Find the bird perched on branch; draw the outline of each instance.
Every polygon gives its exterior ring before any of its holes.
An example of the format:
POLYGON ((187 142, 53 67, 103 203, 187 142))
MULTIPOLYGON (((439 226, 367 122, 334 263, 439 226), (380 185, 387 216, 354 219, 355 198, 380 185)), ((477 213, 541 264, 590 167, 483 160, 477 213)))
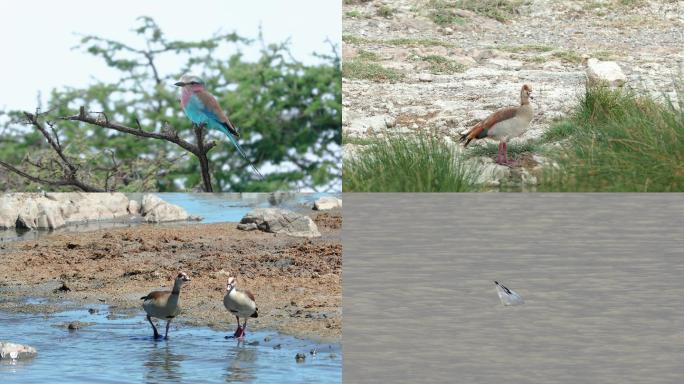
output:
POLYGON ((184 75, 174 85, 182 88, 180 101, 184 112, 194 125, 201 126, 205 126, 211 129, 217 130, 226 134, 238 151, 252 167, 257 174, 263 179, 262 175, 249 160, 237 141, 240 136, 239 132, 221 108, 215 97, 206 90, 204 82, 200 77, 192 75, 184 75))
POLYGON ((489 137, 496 139, 500 141, 498 150, 497 163, 510 166, 516 164, 508 160, 507 155, 507 143, 509 139, 519 136, 528 128, 533 116, 533 109, 529 102, 533 97, 531 96, 532 90, 529 85, 523 85, 521 89, 519 107, 506 107, 498 110, 474 126, 460 137, 460 142, 463 142, 465 147, 473 140, 489 137))

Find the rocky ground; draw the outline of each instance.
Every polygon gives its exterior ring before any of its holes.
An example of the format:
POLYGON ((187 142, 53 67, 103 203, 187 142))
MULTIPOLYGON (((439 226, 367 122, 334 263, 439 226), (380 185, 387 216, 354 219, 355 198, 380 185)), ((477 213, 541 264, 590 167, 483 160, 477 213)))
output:
POLYGON ((342 217, 339 210, 311 213, 322 236, 314 239, 304 239, 256 231, 237 230, 237 223, 204 224, 150 225, 90 232, 57 234, 34 241, 12 242, 0 245, 0 310, 50 312, 104 302, 111 305, 115 312, 134 313, 141 310, 141 297, 150 291, 164 287, 170 289, 173 277, 180 271, 188 272, 192 280, 181 292, 183 312, 177 321, 188 324, 207 325, 232 332, 236 319, 229 315, 221 303, 229 274, 238 274, 240 288, 251 290, 256 296, 260 317, 249 321, 250 327, 274 329, 288 334, 328 341, 340 341, 342 324, 341 289, 342 247, 340 237, 342 217), (43 304, 27 303, 27 298, 47 298, 48 302, 43 304))
MULTIPOLYGON (((498 108, 519 103, 519 89, 525 82, 533 87, 535 115, 529 130, 512 144, 538 139, 554 120, 567 114, 584 91, 586 82, 586 65, 589 58, 616 62, 627 77, 625 86, 657 97, 674 96, 673 80, 684 67, 684 1, 608 0, 562 1, 554 0, 508 1, 511 12, 500 17, 501 21, 481 10, 456 9, 452 4, 479 2, 436 0, 346 0, 343 9, 343 61, 343 129, 346 141, 344 148, 345 159, 354 155, 368 139, 389 134, 409 134, 423 130, 439 133, 448 141, 455 141, 460 133, 498 108)), ((523 163, 526 168, 536 168, 543 159, 529 159, 523 163)), ((508 170, 495 168, 490 171, 499 177, 509 176, 508 170)), ((491 159, 481 159, 482 164, 491 166, 491 159)))

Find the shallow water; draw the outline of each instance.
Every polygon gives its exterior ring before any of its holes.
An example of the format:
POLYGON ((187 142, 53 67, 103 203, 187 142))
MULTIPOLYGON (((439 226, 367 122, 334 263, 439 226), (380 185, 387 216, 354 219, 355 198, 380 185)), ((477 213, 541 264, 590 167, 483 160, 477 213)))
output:
POLYGON ((73 383, 213 383, 236 382, 283 383, 341 383, 342 359, 339 345, 321 344, 265 331, 248 332, 244 344, 224 337, 228 334, 206 328, 172 324, 168 340, 154 340, 151 336, 151 328, 141 312, 132 317, 109 316, 108 308, 103 305, 96 314, 90 314, 86 309, 43 315, 0 312, 0 339, 33 346, 39 350, 36 358, 25 360, 0 360, 0 383, 68 382, 73 383), (54 325, 75 320, 97 324, 72 331, 54 325), (294 356, 298 353, 306 354, 305 362, 297 363, 294 356), (310 351, 316 349, 317 353, 313 356, 310 351))
POLYGON ((356 383, 392 382, 493 383, 684 383, 684 194, 374 194, 349 194, 345 200, 344 259, 343 282, 345 382, 356 383), (526 304, 510 307, 501 305, 493 281, 497 280, 521 295, 526 304))
MULTIPOLYGON (((324 196, 333 196, 340 197, 340 194, 320 193, 300 193, 277 192, 273 193, 154 193, 167 202, 183 207, 189 215, 202 217, 203 221, 192 221, 187 223, 239 222, 245 214, 255 208, 278 207, 297 211, 303 209, 310 210, 315 200, 324 196)), ((36 230, 32 231, 11 229, 7 230, 0 230, 0 242, 20 240, 32 240, 51 233, 80 232, 139 225, 155 225, 153 224, 145 224, 138 220, 131 222, 128 218, 111 221, 72 224, 54 231, 36 230)), ((143 195, 142 193, 128 193, 128 198, 140 201, 143 195)), ((168 223, 160 225, 175 225, 179 223, 168 223)))

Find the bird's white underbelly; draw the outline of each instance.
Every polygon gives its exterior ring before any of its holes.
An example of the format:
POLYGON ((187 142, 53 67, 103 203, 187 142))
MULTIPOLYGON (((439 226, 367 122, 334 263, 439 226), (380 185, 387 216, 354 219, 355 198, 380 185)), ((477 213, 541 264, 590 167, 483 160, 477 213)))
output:
POLYGON ((240 317, 248 317, 252 315, 256 310, 256 306, 253 302, 247 303, 242 303, 227 296, 224 299, 224 306, 232 313, 240 317))
POLYGON ((510 119, 505 120, 495 124, 489 129, 488 136, 498 139, 504 138, 509 139, 521 135, 525 130, 529 124, 529 122, 524 120, 517 116, 510 119))
POLYGON ((152 317, 162 319, 166 319, 170 316, 173 317, 177 316, 180 312, 180 305, 177 305, 174 310, 170 310, 169 308, 156 305, 151 301, 147 301, 143 303, 143 307, 147 313, 152 317))

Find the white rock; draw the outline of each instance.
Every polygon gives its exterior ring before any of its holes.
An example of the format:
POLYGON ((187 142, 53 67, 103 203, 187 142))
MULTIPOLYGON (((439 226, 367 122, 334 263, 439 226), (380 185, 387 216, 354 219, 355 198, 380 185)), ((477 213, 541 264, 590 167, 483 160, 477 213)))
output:
POLYGON ((522 184, 527 185, 538 185, 538 180, 536 176, 530 173, 527 169, 523 168, 520 168, 519 170, 522 184))
POLYGON ((477 184, 479 184, 491 187, 495 187, 500 185, 502 180, 509 178, 511 172, 509 167, 494 163, 489 157, 479 157, 477 158, 469 159, 467 162, 467 167, 475 170, 478 174, 476 181, 477 184))
POLYGON ((17 193, 0 195, 0 228, 12 228, 17 226, 32 229, 55 229, 71 223, 101 220, 107 220, 128 215, 128 199, 123 193, 75 193, 17 193))
POLYGON ((37 351, 34 347, 13 343, 6 341, 0 341, 0 359, 20 359, 31 358, 37 355, 37 351))
POLYGON ((136 200, 130 200, 128 205, 128 209, 129 214, 134 215, 138 215, 140 214, 141 206, 136 200))
POLYGON ((254 222, 250 222, 248 223, 239 223, 237 227, 238 229, 246 231, 257 230, 258 228, 257 224, 254 222))
POLYGON ((188 220, 190 215, 181 207, 164 201, 154 194, 147 194, 143 196, 142 203, 142 211, 143 220, 147 222, 152 222, 156 223, 161 222, 188 220))
POLYGON ((427 73, 422 73, 424 74, 420 74, 418 78, 420 82, 431 82, 433 81, 433 77, 432 75, 427 73))
POLYGON ((613 87, 620 87, 626 82, 627 78, 617 63, 613 61, 607 61, 603 62, 594 58, 590 58, 587 63, 587 68, 586 72, 588 81, 588 85, 596 85, 604 82, 613 87))
POLYGON ((285 209, 275 208, 258 208, 251 211, 243 217, 237 229, 250 228, 253 226, 246 226, 253 223, 262 231, 274 233, 281 233, 296 237, 320 237, 321 235, 316 225, 310 217, 293 212, 285 209))
POLYGON ((342 208, 342 200, 338 198, 331 196, 327 196, 317 199, 314 203, 313 210, 329 210, 337 208, 342 208))

